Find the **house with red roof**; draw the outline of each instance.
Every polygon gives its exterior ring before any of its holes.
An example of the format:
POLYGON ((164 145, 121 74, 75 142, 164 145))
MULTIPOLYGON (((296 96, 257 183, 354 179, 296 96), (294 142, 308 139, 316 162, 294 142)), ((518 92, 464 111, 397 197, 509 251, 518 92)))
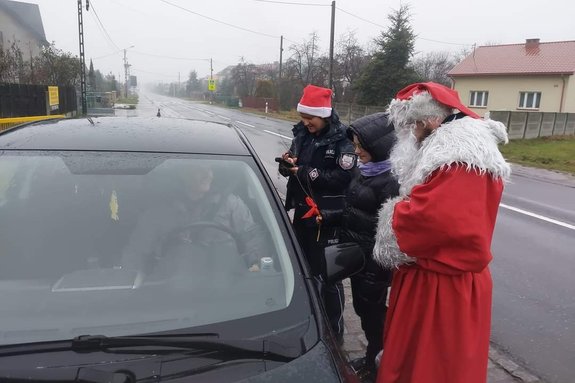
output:
POLYGON ((527 39, 525 43, 504 45, 480 46, 451 70, 448 74, 453 81, 453 88, 459 92, 462 102, 480 115, 493 111, 563 113, 575 113, 575 41, 542 42, 538 39, 527 39))

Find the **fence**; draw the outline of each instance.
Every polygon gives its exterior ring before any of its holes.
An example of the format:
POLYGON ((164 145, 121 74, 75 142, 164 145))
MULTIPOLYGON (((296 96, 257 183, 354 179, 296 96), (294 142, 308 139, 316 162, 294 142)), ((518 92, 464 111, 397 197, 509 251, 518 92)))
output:
POLYGON ((335 103, 334 107, 339 116, 342 122, 349 125, 352 122, 361 117, 375 113, 381 112, 385 112, 388 108, 385 106, 367 106, 354 104, 342 103, 335 103))
POLYGON ((12 127, 23 123, 43 120, 48 119, 54 119, 67 117, 64 115, 50 115, 48 116, 39 116, 27 117, 5 118, 0 118, 0 132, 1 132, 12 127))
POLYGON ((260 109, 265 110, 266 108, 271 111, 279 111, 279 104, 277 99, 273 98, 267 98, 259 97, 247 96, 241 98, 242 106, 247 108, 260 109))
POLYGON ((558 113, 532 112, 490 111, 490 118, 504 123, 507 127, 510 139, 527 139, 560 135, 575 135, 575 113, 558 113))
POLYGON ((11 84, 0 84, 0 118, 9 118, 27 116, 39 116, 49 114, 60 114, 75 113, 77 110, 77 101, 75 88, 71 86, 63 87, 58 87, 59 99, 59 105, 57 109, 50 111, 47 105, 47 86, 43 85, 11 84))

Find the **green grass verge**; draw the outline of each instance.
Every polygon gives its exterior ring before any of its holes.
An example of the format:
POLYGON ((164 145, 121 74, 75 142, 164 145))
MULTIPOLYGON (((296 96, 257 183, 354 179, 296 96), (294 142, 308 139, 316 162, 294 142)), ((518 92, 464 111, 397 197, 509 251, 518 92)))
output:
POLYGON ((575 136, 554 136, 545 138, 518 140, 513 140, 507 145, 500 146, 500 149, 506 159, 511 162, 523 165, 546 169, 562 171, 575 174, 575 136))

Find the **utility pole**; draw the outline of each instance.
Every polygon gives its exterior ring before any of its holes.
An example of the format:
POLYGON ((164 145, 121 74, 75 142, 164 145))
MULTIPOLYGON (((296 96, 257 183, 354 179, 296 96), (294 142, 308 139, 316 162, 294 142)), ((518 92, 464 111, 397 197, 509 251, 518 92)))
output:
POLYGON ((211 57, 210 60, 210 80, 213 80, 213 61, 211 57))
POLYGON ((129 97, 128 96, 128 75, 129 65, 127 61, 126 53, 127 49, 124 49, 124 59, 125 79, 125 87, 124 85, 125 91, 125 98, 129 97))
MULTIPOLYGON (((210 60, 210 84, 213 84, 213 61, 211 57, 210 60)), ((214 92, 213 90, 209 92, 211 96, 210 104, 213 102, 214 98, 214 92)))
POLYGON ((279 67, 278 84, 277 91, 278 107, 281 112, 281 101, 282 81, 282 71, 283 51, 283 35, 281 35, 280 38, 280 50, 279 67))
POLYGON ((279 69, 279 78, 281 82, 282 74, 282 66, 283 48, 283 36, 284 35, 280 36, 280 52, 279 69))
MULTIPOLYGON (((82 0, 78 0, 77 4, 78 6, 78 15, 79 37, 80 63, 80 81, 81 99, 82 115, 85 116, 87 115, 86 75, 85 70, 85 61, 84 44, 83 23, 82 4, 82 0)), ((89 11, 89 0, 86 0, 86 10, 89 11)))
POLYGON ((335 0, 331 4, 331 31, 330 35, 329 68, 329 88, 333 90, 333 73, 334 53, 334 44, 335 22, 335 16, 336 4, 335 0))

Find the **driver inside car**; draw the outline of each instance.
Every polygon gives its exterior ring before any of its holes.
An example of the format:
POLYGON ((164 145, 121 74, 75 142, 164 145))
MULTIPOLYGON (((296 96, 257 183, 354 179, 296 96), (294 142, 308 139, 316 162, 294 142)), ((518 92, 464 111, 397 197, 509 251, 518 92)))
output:
MULTIPOLYGON (((214 244, 222 241, 235 242, 234 251, 238 253, 249 271, 258 272, 260 258, 265 256, 265 236, 261 226, 256 224, 245 202, 238 196, 231 192, 212 187, 214 175, 212 169, 206 166, 194 164, 184 167, 180 165, 177 180, 182 189, 177 198, 162 198, 140 215, 122 255, 122 267, 148 273, 154 269, 156 263, 160 263, 167 258, 168 252, 172 244, 181 245, 187 243, 204 253, 204 257, 216 257, 218 251, 214 244), (209 223, 216 224, 210 227, 209 223)), ((188 250, 184 256, 193 263, 194 252, 188 250)), ((223 253, 232 253, 228 250, 223 253)))

